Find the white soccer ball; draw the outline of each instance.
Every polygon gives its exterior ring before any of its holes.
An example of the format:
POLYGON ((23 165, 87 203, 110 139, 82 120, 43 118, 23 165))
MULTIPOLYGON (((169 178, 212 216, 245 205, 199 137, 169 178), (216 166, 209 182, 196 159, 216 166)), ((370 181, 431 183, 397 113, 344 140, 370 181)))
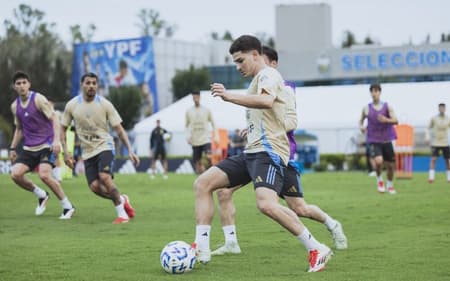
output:
POLYGON ((172 136, 170 133, 164 133, 163 135, 163 139, 166 141, 170 141, 172 136))
POLYGON ((195 249, 185 242, 181 241, 172 241, 167 244, 162 251, 160 257, 160 261, 163 268, 167 273, 176 274, 180 274, 191 271, 194 267, 196 260, 195 249))

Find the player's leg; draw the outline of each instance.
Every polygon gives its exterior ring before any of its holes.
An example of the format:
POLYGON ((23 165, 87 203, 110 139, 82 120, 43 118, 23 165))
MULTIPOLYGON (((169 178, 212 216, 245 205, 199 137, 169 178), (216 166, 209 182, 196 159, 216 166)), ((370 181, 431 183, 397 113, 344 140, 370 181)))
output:
POLYGON ((433 183, 435 178, 435 169, 436 161, 439 155, 439 151, 437 147, 432 146, 431 149, 431 156, 429 168, 429 174, 428 181, 429 183, 433 183))
POLYGON ((279 203, 278 197, 281 193, 284 183, 281 169, 285 169, 279 164, 274 162, 267 153, 263 153, 247 154, 247 159, 246 163, 255 188, 256 200, 257 207, 262 213, 275 221, 295 236, 305 247, 309 253, 309 272, 313 272, 322 270, 332 254, 332 251, 325 245, 317 241, 305 226, 301 222, 293 211, 279 203))
POLYGON ((387 169, 387 189, 390 194, 395 194, 396 192, 393 182, 395 169, 395 153, 393 148, 393 144, 391 142, 389 143, 385 143, 382 148, 383 152, 382 153, 384 162, 386 163, 387 169))
POLYGON ((242 253, 238 243, 235 222, 235 217, 236 209, 233 201, 232 196, 235 191, 242 186, 237 186, 232 188, 224 188, 217 190, 216 194, 218 199, 220 219, 224 235, 225 241, 224 245, 215 250, 210 254, 215 255, 222 255, 227 253, 236 254, 242 253))
POLYGON ((332 235, 336 248, 341 250, 348 248, 347 239, 343 231, 342 225, 336 220, 331 217, 316 205, 309 204, 304 200, 300 177, 296 169, 289 164, 284 175, 284 183, 281 195, 285 200, 290 209, 294 211, 299 217, 305 217, 316 221, 325 225, 332 235))
POLYGON ((35 212, 36 215, 42 215, 46 208, 47 202, 49 198, 49 194, 44 190, 35 185, 30 179, 25 176, 25 174, 33 169, 38 165, 39 161, 39 157, 35 152, 22 151, 22 152, 16 162, 13 166, 11 170, 11 177, 14 182, 20 187, 26 190, 34 193, 38 199, 38 203, 35 212))
POLYGON ((49 150, 45 150, 41 152, 41 159, 48 159, 49 162, 45 161, 41 162, 39 165, 38 173, 41 180, 43 182, 48 186, 60 201, 62 209, 62 213, 59 219, 70 219, 75 211, 75 209, 64 192, 59 181, 54 178, 52 174, 52 161, 54 161, 54 156, 49 150))
POLYGON ((213 218, 214 210, 213 192, 218 189, 231 186, 243 185, 249 182, 250 178, 247 172, 245 164, 244 155, 240 155, 225 159, 216 166, 211 167, 197 178, 194 183, 195 201, 196 231, 195 242, 197 246, 198 258, 199 262, 206 263, 211 259, 210 248, 210 236, 211 222, 213 218))
POLYGON ((166 151, 164 147, 161 150, 161 158, 160 158, 162 166, 163 166, 163 179, 168 179, 168 163, 166 157, 166 151))
POLYGON ((383 160, 381 146, 381 144, 375 143, 370 143, 369 148, 370 156, 375 166, 377 186, 377 188, 380 193, 384 193, 385 191, 385 187, 383 177, 382 178, 383 160))
POLYGON ((448 146, 447 146, 443 148, 443 154, 446 166, 447 176, 447 182, 450 183, 450 147, 448 146))

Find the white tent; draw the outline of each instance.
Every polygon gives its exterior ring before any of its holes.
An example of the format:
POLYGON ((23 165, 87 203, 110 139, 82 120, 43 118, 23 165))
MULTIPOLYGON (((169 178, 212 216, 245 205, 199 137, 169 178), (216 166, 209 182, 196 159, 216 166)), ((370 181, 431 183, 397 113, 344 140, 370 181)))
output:
MULTIPOLYGON (((358 124, 361 114, 362 108, 372 100, 369 91, 369 85, 349 85, 341 86, 301 87, 296 89, 298 119, 299 117, 298 127, 318 136, 320 151, 325 153, 348 152, 352 147, 351 141, 359 132, 358 124)), ((410 124, 419 129, 424 129, 433 115, 437 114, 438 103, 443 102, 450 106, 450 82, 424 82, 420 83, 400 83, 382 84, 382 90, 381 99, 392 105, 400 122, 410 124)), ((148 155, 149 151, 148 145, 150 132, 155 126, 157 118, 161 120, 161 126, 172 132, 174 136, 168 147, 169 155, 188 155, 192 152, 190 146, 186 143, 184 131, 185 121, 185 111, 194 104, 190 95, 168 107, 136 124, 134 131, 136 135, 135 144, 139 155, 148 155)), ((209 108, 212 112, 217 127, 232 130, 245 127, 245 108, 223 101, 219 98, 214 98, 206 91, 201 94, 201 104, 209 108)), ((244 94, 243 89, 235 91, 244 94)))

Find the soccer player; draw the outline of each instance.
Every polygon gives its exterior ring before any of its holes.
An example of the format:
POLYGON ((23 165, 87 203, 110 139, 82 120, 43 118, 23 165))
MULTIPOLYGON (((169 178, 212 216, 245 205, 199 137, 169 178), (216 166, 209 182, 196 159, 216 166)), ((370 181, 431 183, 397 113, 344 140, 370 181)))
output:
POLYGON ((292 210, 279 204, 278 197, 282 192, 283 184, 283 172, 289 159, 289 146, 284 119, 286 112, 286 100, 283 80, 278 71, 266 65, 262 56, 262 47, 260 42, 255 36, 243 35, 234 41, 229 49, 238 70, 243 76, 253 78, 246 95, 227 92, 223 84, 215 83, 211 85, 212 96, 221 98, 225 101, 246 107, 247 133, 248 144, 244 153, 223 160, 216 166, 210 168, 198 177, 194 183, 195 197, 196 230, 195 243, 198 255, 198 260, 204 264, 211 260, 210 244, 210 230, 214 211, 213 192, 220 188, 244 185, 252 181, 255 189, 257 207, 261 212, 281 225, 299 240, 309 250, 309 272, 314 272, 322 270, 332 254, 330 248, 317 241, 292 210))
POLYGON ((450 125, 450 118, 445 114, 446 110, 446 106, 443 102, 438 105, 439 114, 433 117, 430 122, 429 127, 429 131, 427 131, 426 137, 427 141, 430 141, 430 135, 432 135, 433 139, 431 143, 431 157, 430 162, 429 177, 428 179, 429 183, 433 183, 435 178, 435 169, 436 161, 441 152, 445 161, 447 172, 447 180, 450 184, 450 154, 448 134, 449 129, 450 125))
POLYGON ((370 157, 374 160, 377 176, 377 188, 380 193, 384 193, 386 189, 384 183, 382 175, 382 170, 384 162, 387 164, 387 189, 390 194, 395 194, 396 191, 393 185, 395 157, 392 141, 396 139, 396 134, 394 125, 398 123, 396 116, 392 107, 386 102, 380 101, 381 89, 380 84, 371 84, 369 89, 372 97, 372 102, 367 105, 363 108, 360 120, 360 130, 365 134, 367 130, 367 142, 369 143, 370 157), (367 117, 367 129, 364 125, 364 121, 367 117))
POLYGON ((38 166, 38 174, 40 178, 53 192, 60 201, 63 210, 60 219, 70 219, 75 211, 75 209, 65 194, 59 182, 52 177, 52 170, 57 156, 60 151, 59 132, 60 134, 60 124, 52 106, 44 96, 38 92, 30 91, 31 83, 28 73, 18 71, 13 76, 12 80, 14 89, 18 95, 17 99, 12 103, 11 108, 16 126, 10 149, 10 158, 12 163, 16 162, 12 168, 11 175, 13 181, 18 185, 24 189, 34 193, 38 199, 38 203, 34 213, 38 216, 45 212, 47 203, 49 199, 49 194, 35 184, 25 176, 26 172, 32 171, 38 166), (23 137, 23 149, 17 159, 16 148, 23 137))
POLYGON ((114 148, 114 142, 112 137, 109 132, 111 126, 128 149, 130 159, 136 166, 139 165, 139 159, 134 153, 129 141, 127 134, 121 124, 122 120, 118 113, 112 104, 103 97, 97 94, 98 86, 98 79, 96 74, 92 73, 87 73, 82 76, 81 81, 82 94, 71 99, 66 105, 63 115, 61 141, 63 149, 65 163, 71 168, 73 168, 73 160, 68 150, 65 136, 65 132, 73 120, 75 124, 76 133, 79 138, 81 145, 82 157, 85 167, 85 173, 90 189, 100 197, 111 200, 116 207, 117 217, 112 224, 128 223, 129 219, 134 217, 135 213, 126 194, 121 195, 113 180, 114 148))
MULTIPOLYGON (((303 198, 303 194, 299 176, 295 167, 294 156, 296 149, 296 142, 294 136, 294 131, 297 127, 296 99, 293 89, 290 85, 286 85, 286 89, 288 99, 287 104, 287 112, 285 120, 286 124, 287 134, 290 146, 290 159, 285 172, 285 178, 282 192, 282 196, 286 201, 289 207, 300 217, 306 217, 324 224, 331 233, 337 249, 347 249, 347 240, 340 223, 321 210, 318 206, 307 204, 303 198)), ((232 199, 232 195, 234 191, 240 188, 241 187, 218 189, 217 194, 221 221, 225 238, 225 244, 211 253, 213 255, 222 255, 227 253, 238 254, 241 252, 237 239, 235 220, 235 207, 232 199)), ((278 67, 278 55, 275 50, 267 46, 263 46, 263 57, 267 65, 274 68, 278 67)))
POLYGON ((166 151, 164 135, 169 132, 160 126, 160 122, 159 118, 156 122, 156 126, 153 130, 151 134, 150 140, 151 156, 151 173, 150 177, 153 179, 156 174, 156 170, 155 165, 157 160, 160 159, 162 166, 163 164, 164 172, 163 178, 166 179, 168 178, 167 173, 167 166, 166 151))
POLYGON ((200 104, 200 92, 196 91, 192 93, 194 104, 195 105, 187 110, 185 118, 186 123, 185 128, 186 126, 187 142, 192 146, 193 152, 193 160, 196 173, 200 174, 204 172, 205 168, 202 162, 203 155, 206 155, 210 160, 211 154, 211 135, 209 129, 209 125, 210 123, 214 134, 216 137, 215 126, 211 111, 200 104))

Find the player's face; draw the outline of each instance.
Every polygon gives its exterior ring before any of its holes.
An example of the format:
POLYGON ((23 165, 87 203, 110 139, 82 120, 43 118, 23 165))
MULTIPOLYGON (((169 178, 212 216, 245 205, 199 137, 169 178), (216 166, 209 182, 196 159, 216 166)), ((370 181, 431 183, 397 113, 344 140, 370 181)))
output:
POLYGON ((378 90, 378 89, 374 89, 371 91, 371 95, 374 102, 378 102, 380 99, 381 91, 378 90))
POLYGON ((93 100, 97 92, 98 87, 97 80, 96 78, 92 77, 85 77, 85 78, 82 83, 82 87, 83 95, 86 100, 93 100))
POLYGON ((441 115, 445 114, 446 108, 445 106, 439 106, 439 110, 440 114, 443 114, 441 115))
POLYGON ((18 94, 20 96, 25 96, 28 94, 30 87, 30 83, 27 79, 21 78, 20 78, 16 80, 14 84, 14 89, 18 94))
POLYGON ((257 52, 256 51, 244 52, 239 51, 232 54, 233 60, 235 62, 237 70, 241 73, 242 76, 247 77, 253 76, 256 74, 255 71, 255 62, 256 58, 255 57, 257 52))
POLYGON ((200 95, 192 95, 193 97, 193 99, 195 106, 199 106, 200 104, 200 95))

